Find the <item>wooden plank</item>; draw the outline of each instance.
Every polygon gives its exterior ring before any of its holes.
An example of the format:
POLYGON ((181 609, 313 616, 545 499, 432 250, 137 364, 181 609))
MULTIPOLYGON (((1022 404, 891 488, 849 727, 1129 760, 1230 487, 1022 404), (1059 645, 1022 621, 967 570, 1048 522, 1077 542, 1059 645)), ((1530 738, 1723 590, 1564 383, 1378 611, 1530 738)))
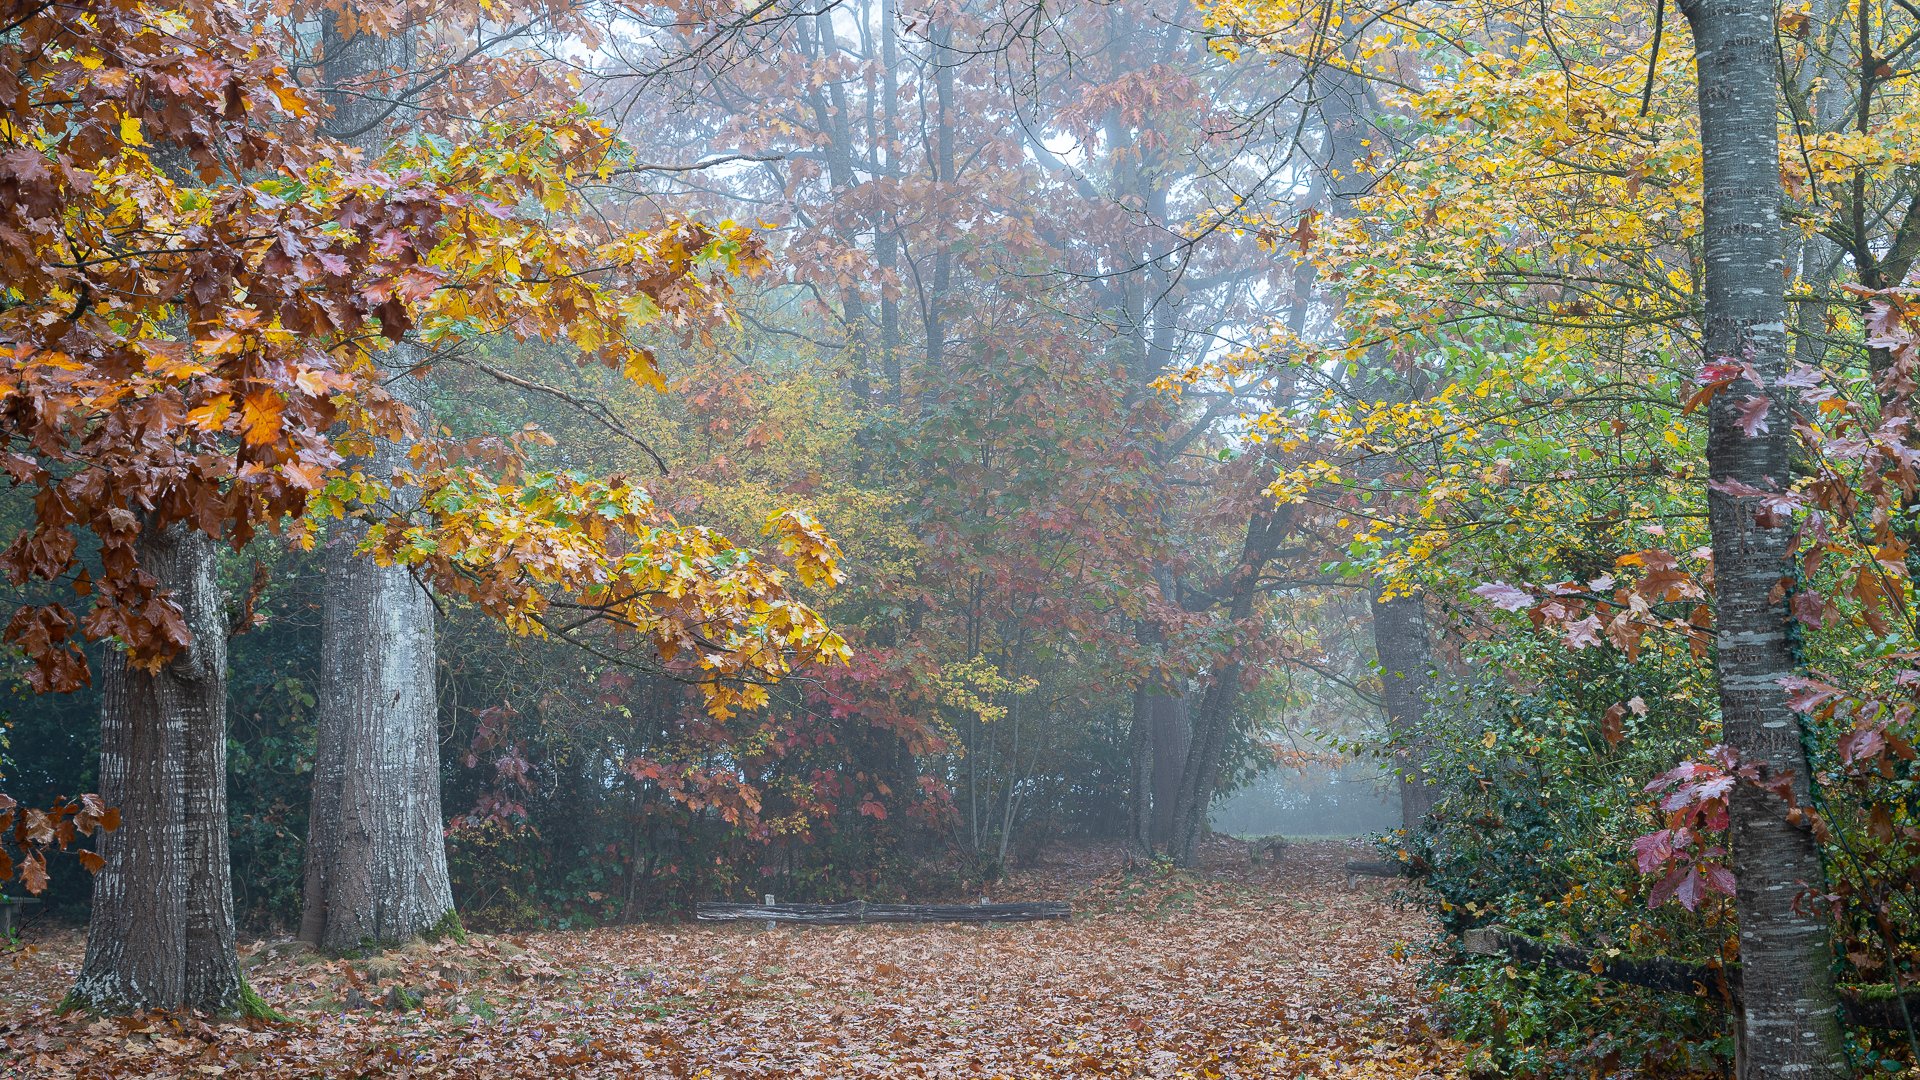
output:
POLYGON ((825 925, 880 923, 933 923, 942 922, 991 923, 1071 919, 1071 908, 1067 902, 1044 902, 993 904, 873 904, 855 901, 841 904, 779 903, 775 904, 703 903, 696 906, 696 918, 703 921, 764 921, 825 925))

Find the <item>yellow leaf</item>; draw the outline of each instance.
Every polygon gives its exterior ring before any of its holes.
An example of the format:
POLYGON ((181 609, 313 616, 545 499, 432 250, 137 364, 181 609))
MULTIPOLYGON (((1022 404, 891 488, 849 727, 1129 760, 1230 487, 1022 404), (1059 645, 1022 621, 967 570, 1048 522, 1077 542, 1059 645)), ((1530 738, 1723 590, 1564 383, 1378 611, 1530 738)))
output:
POLYGON ((142 122, 138 117, 123 117, 120 123, 120 139, 129 146, 143 146, 145 142, 141 128, 142 122))
POLYGON ((282 109, 293 116, 305 116, 308 110, 305 101, 297 91, 277 85, 272 88, 282 109))
POLYGON ((189 424, 202 431, 211 432, 221 430, 232 412, 233 400, 231 395, 222 394, 213 398, 206 404, 189 412, 187 418, 189 424))

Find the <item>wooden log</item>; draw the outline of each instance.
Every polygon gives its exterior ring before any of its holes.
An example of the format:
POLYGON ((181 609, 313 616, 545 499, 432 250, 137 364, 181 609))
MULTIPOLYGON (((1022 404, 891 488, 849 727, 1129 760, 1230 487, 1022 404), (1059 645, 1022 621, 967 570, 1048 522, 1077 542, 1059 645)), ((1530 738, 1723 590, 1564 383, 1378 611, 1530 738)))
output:
MULTIPOLYGON (((1608 955, 1608 950, 1540 941, 1495 925, 1466 931, 1463 950, 1472 955, 1506 956, 1523 963, 1540 963, 1617 982, 1663 991, 1713 997, 1734 1010, 1740 1008, 1741 976, 1739 965, 1697 965, 1665 957, 1632 957, 1608 955)), ((1855 1026, 1899 1030, 1920 1022, 1920 991, 1907 991, 1903 996, 1855 985, 1838 987, 1844 1019, 1855 1026)))
POLYGON ((1715 968, 1659 957, 1609 956, 1606 950, 1540 941, 1495 925, 1467 931, 1464 937, 1465 952, 1476 955, 1505 955, 1524 963, 1540 963, 1624 983, 1667 992, 1712 996, 1731 1001, 1738 1001, 1739 971, 1737 966, 1715 968))
POLYGON ((1408 864, 1396 861, 1380 860, 1351 860, 1345 863, 1346 883, 1348 889, 1354 888, 1359 877, 1401 878, 1409 875, 1408 864))
POLYGON ((872 904, 856 901, 839 904, 808 904, 794 903, 758 904, 710 902, 696 905, 696 918, 703 921, 746 921, 755 920, 824 925, 879 923, 936 923, 940 922, 991 923, 1070 919, 1072 910, 1067 902, 980 904, 872 904))

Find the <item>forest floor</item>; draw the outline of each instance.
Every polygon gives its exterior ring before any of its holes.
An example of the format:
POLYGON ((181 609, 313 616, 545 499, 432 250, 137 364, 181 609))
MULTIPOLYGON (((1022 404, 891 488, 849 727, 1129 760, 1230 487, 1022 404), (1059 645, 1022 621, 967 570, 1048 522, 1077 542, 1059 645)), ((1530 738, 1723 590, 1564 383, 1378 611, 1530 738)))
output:
POLYGON ((1292 845, 1278 861, 1253 862, 1244 843, 1214 840, 1202 874, 1122 876, 1117 848, 1058 849, 994 889, 995 900, 1070 899, 1073 921, 989 926, 756 927, 667 924, 471 938, 356 960, 325 959, 278 942, 255 942, 244 949, 250 981, 291 1023, 215 1024, 157 1016, 110 1020, 55 1016, 52 1006, 71 981, 84 945, 76 930, 29 932, 30 949, 0 962, 0 1077, 540 1077, 885 1078, 1197 1077, 1435 1078, 1455 1076, 1462 1049, 1432 1034, 1415 977, 1429 926, 1414 908, 1394 902, 1394 884, 1366 878, 1349 891, 1341 865, 1357 848, 1337 841, 1292 845), (399 1012, 379 1008, 397 986, 424 996, 424 1008, 399 1012))

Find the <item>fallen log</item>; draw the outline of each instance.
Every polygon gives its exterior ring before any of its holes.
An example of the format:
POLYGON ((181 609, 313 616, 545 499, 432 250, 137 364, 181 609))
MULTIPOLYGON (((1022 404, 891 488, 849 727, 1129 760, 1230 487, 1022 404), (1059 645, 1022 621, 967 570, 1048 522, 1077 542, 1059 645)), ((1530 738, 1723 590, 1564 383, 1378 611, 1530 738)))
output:
POLYGON ((1346 887, 1350 890, 1356 886, 1358 877, 1398 878, 1410 876, 1410 867, 1404 862, 1381 860, 1351 860, 1345 863, 1346 887))
MULTIPOLYGON (((1612 954, 1617 951, 1545 942, 1496 926, 1468 930, 1464 936, 1464 951, 1472 955, 1505 956, 1523 963, 1544 964, 1622 983, 1661 991, 1713 997, 1738 1010, 1741 996, 1741 973, 1738 965, 1698 965, 1664 957, 1631 957, 1612 954)), ((1844 1019, 1855 1026, 1897 1030, 1909 1027, 1909 1018, 1920 1023, 1920 991, 1909 991, 1902 995, 1893 993, 1891 987, 1845 986, 1837 987, 1844 1019)))
POLYGON ((1739 995, 1739 967, 1695 965, 1663 957, 1632 957, 1609 954, 1608 950, 1545 942, 1496 926, 1468 930, 1464 936, 1464 950, 1471 955, 1506 956, 1524 963, 1544 964, 1624 983, 1667 992, 1715 996, 1736 1003, 1739 995))
POLYGON ((937 923, 941 922, 990 923, 1071 919, 1071 906, 1066 902, 951 904, 873 904, 857 901, 838 904, 779 903, 769 904, 704 902, 696 906, 696 919, 704 921, 763 921, 826 925, 878 923, 937 923))

